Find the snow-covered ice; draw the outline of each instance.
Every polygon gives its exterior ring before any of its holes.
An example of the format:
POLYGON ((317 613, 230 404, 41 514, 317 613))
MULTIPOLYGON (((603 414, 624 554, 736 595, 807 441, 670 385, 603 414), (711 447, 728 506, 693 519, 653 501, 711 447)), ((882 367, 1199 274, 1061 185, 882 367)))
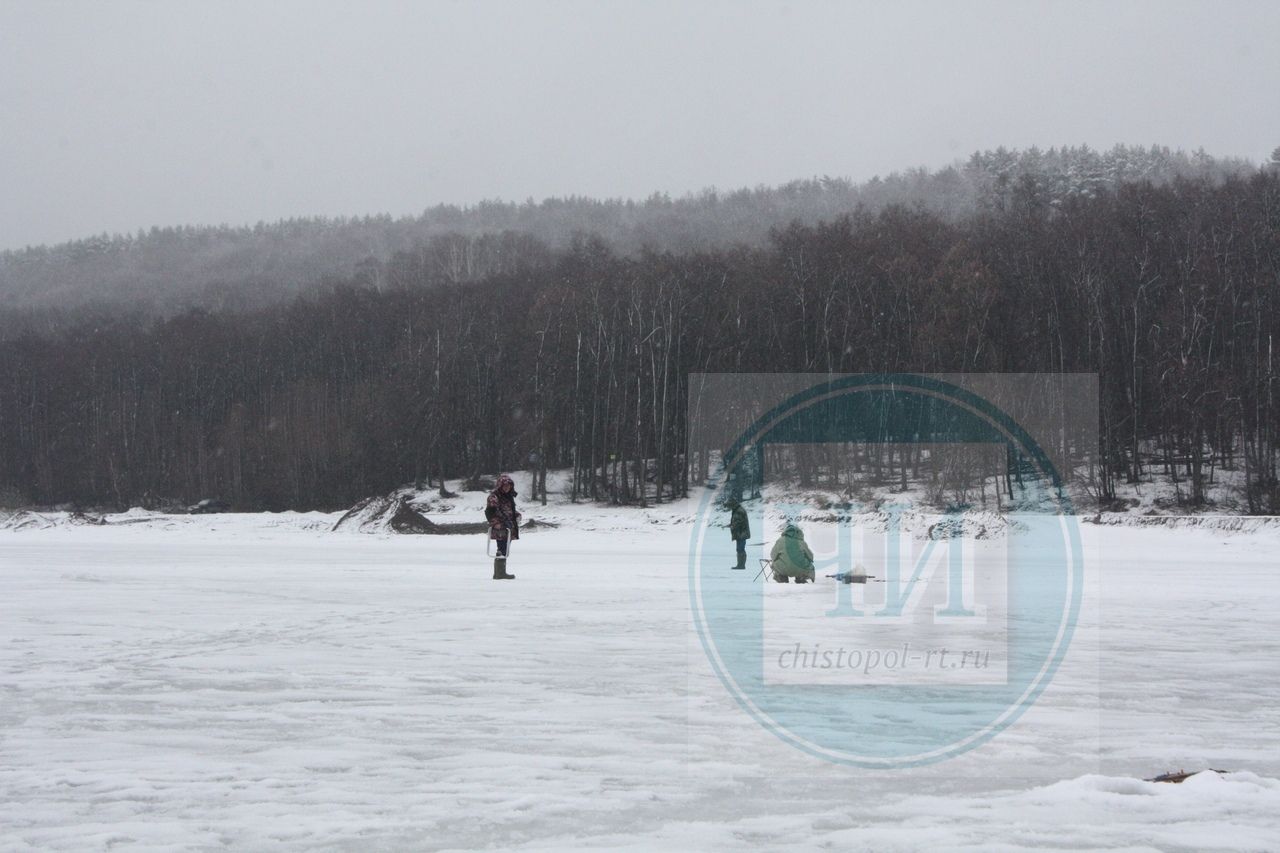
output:
MULTIPOLYGON (((1036 780, 991 776, 971 761, 963 774, 872 772, 825 763, 795 751, 758 727, 725 693, 692 636, 687 570, 689 504, 644 511, 561 505, 524 511, 561 525, 522 537, 511 560, 516 582, 493 583, 479 536, 372 536, 324 532, 338 515, 114 516, 105 525, 29 524, 0 538, 0 849, 476 849, 655 849, 1018 850, 1023 849, 1280 850, 1280 586, 1275 577, 1280 528, 1235 533, 1204 529, 1082 525, 1100 557, 1097 647, 1071 651, 1096 662, 1101 699, 1085 763, 1036 780), (1208 767, 1235 772, 1194 776, 1181 785, 1142 782, 1160 772, 1208 767)), ((1071 731, 1068 717, 1052 710, 1029 716, 987 746, 991 755, 1037 763, 1074 750, 1070 741, 1046 746, 1036 731, 1071 731)), ((475 519, 475 494, 455 500, 459 518, 475 519)))

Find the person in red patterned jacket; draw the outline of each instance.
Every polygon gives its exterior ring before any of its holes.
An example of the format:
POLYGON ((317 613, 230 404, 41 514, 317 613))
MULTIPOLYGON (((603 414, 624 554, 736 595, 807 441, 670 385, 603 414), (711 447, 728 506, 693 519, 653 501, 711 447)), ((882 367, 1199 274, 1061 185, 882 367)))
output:
POLYGON ((489 537, 497 543, 498 556, 495 558, 493 579, 515 579, 506 570, 509 542, 519 538, 519 522, 522 517, 515 507, 516 492, 513 479, 508 475, 504 474, 499 477, 494 490, 488 495, 485 511, 485 515, 490 525, 489 537))

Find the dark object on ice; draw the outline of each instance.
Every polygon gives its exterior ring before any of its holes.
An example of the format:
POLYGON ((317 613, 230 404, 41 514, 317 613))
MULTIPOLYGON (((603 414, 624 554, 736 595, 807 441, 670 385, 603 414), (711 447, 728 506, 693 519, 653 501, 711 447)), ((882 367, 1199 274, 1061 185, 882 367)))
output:
POLYGON ((229 512, 231 506, 226 502, 219 499, 211 498, 207 498, 187 507, 187 512, 191 514, 203 514, 229 512))
POLYGON ((1162 774, 1152 778, 1144 780, 1149 782, 1180 783, 1190 777, 1202 772, 1213 772, 1221 775, 1230 772, 1211 768, 1204 771, 1195 771, 1187 772, 1183 770, 1162 774))
POLYGON ((850 572, 843 572, 839 573, 825 575, 827 577, 836 579, 838 582, 848 584, 863 584, 867 583, 869 579, 874 580, 875 576, 850 572))

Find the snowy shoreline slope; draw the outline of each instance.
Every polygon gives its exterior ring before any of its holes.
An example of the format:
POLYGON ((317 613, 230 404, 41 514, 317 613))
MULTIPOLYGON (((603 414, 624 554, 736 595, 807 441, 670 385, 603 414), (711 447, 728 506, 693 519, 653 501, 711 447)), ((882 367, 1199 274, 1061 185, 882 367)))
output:
MULTIPOLYGON (((481 537, 328 534, 339 513, 166 516, 132 512, 100 524, 32 526, 0 533, 0 850, 140 848, 737 850, 741 849, 970 850, 1074 849, 1269 850, 1280 840, 1280 587, 1273 576, 1280 529, 1265 523, 1250 532, 1086 524, 1081 528, 1100 565, 1097 647, 1074 646, 1071 654, 1096 667, 1101 707, 1095 726, 1077 746, 1071 717, 1049 702, 975 755, 963 772, 876 773, 819 762, 786 746, 745 716, 713 675, 692 629, 687 578, 691 504, 619 512, 596 506, 524 503, 524 513, 559 525, 521 538, 512 559, 516 582, 492 583, 481 537), (1231 770, 1170 785, 1140 781, 1163 771, 1209 767, 1231 770), (982 772, 1012 760, 1038 770, 1024 779, 982 772)), ((432 520, 475 520, 478 492, 434 504, 432 520)), ((1054 683, 1069 700, 1073 682, 1054 683)), ((827 594, 822 582, 803 593, 827 594)))
MULTIPOLYGON (((483 523, 485 490, 464 490, 462 481, 448 481, 449 497, 441 497, 435 488, 418 490, 406 485, 383 495, 371 496, 346 510, 332 511, 191 514, 153 511, 135 507, 125 512, 101 513, 0 508, 0 533, 49 529, 57 527, 128 526, 160 531, 244 533, 248 531, 292 530, 352 534, 394 535, 390 520, 398 500, 430 522, 447 527, 483 523)), ((1119 486, 1124 510, 1100 511, 1081 507, 1078 516, 1083 523, 1119 526, 1195 528, 1231 533, 1259 531, 1280 525, 1280 516, 1255 516, 1221 511, 1218 507, 1237 508, 1230 497, 1239 484, 1219 473, 1220 480, 1209 495, 1218 502, 1191 513, 1176 504, 1176 486, 1163 482, 1119 486)), ((569 498, 569 472, 549 472, 547 505, 521 497, 521 509, 527 521, 588 531, 607 529, 645 530, 657 526, 690 524, 696 518, 704 492, 694 489, 688 498, 644 506, 616 506, 569 498)), ((860 503, 828 491, 768 485, 761 496, 769 511, 803 521, 822 523, 843 517, 872 528, 883 528, 886 507, 897 505, 922 508, 930 506, 923 489, 916 487, 904 491, 884 490, 860 503)), ((992 504, 976 505, 959 513, 966 534, 1001 535, 1008 522, 1007 506, 1001 509, 992 504)), ((532 476, 527 472, 513 472, 518 485, 528 483, 532 476)), ((928 509, 910 509, 917 517, 928 509)))

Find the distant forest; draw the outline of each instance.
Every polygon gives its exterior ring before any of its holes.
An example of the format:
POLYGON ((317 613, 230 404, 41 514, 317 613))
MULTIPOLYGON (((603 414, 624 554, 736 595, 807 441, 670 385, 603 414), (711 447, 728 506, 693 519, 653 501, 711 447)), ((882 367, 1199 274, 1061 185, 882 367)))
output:
POLYGON ((687 376, 696 372, 1098 372, 1102 386, 1095 492, 1101 503, 1154 468, 1185 478, 1187 503, 1202 505, 1213 466, 1244 470, 1250 512, 1280 512, 1274 372, 1280 322, 1280 169, 1158 149, 983 152, 961 167, 871 182, 807 181, 781 188, 637 203, 580 200, 428 211, 421 219, 308 220, 247 229, 172 229, 3 254, 0 272, 0 501, 125 507, 220 497, 243 509, 337 508, 413 479, 424 483, 518 467, 569 468, 575 497, 638 504, 682 495, 699 476, 685 456, 687 376))
POLYGON ((242 311, 264 307, 354 275, 380 289, 406 283, 391 277, 404 269, 402 254, 417 257, 414 284, 472 282, 531 263, 530 252, 566 249, 578 235, 598 235, 622 256, 633 257, 645 249, 683 253, 738 246, 764 247, 772 229, 796 222, 812 225, 861 210, 873 213, 892 205, 920 207, 952 223, 992 208, 1027 175, 1052 204, 1138 180, 1164 185, 1178 178, 1220 179, 1250 175, 1258 167, 1240 159, 1217 159, 1205 153, 1119 146, 1103 153, 1084 147, 977 152, 965 162, 936 171, 916 169, 861 183, 829 177, 798 181, 779 187, 705 192, 674 200, 661 193, 642 201, 569 198, 521 203, 485 202, 472 207, 437 206, 414 218, 370 217, 297 219, 247 227, 166 227, 122 235, 101 235, 55 246, 0 252, 0 310, 40 309, 32 320, 47 324, 91 306, 106 313, 132 312, 164 317, 189 308, 242 311))

